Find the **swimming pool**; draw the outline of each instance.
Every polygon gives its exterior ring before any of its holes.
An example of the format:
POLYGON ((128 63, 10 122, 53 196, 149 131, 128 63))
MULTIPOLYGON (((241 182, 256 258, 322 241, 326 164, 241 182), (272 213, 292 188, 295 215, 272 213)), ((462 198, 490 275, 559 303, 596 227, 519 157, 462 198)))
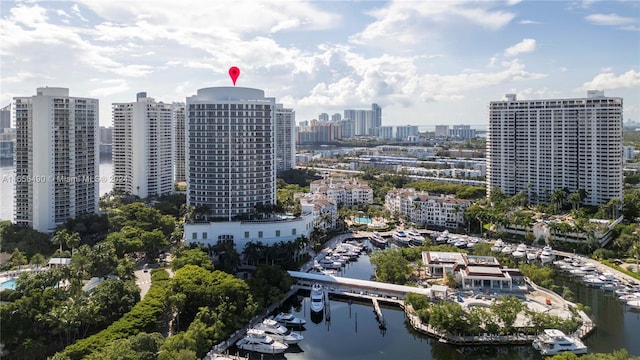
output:
POLYGON ((14 290, 16 287, 16 280, 14 279, 10 279, 1 283, 0 284, 0 291, 1 291, 5 289, 10 289, 14 290))
POLYGON ((364 224, 370 224, 372 223, 372 219, 368 217, 354 217, 354 221, 357 223, 364 224))

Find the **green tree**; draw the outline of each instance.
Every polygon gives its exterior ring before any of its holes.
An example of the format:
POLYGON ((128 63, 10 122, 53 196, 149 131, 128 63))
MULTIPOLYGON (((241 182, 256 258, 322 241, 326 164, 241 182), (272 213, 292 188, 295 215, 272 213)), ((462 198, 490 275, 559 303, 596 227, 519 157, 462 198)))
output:
POLYGON ((524 303, 518 298, 511 296, 501 296, 497 301, 492 304, 490 308, 498 318, 502 324, 502 332, 505 334, 509 334, 513 333, 513 328, 517 315, 525 309, 524 303))
POLYGON ((9 260, 9 264, 13 267, 11 268, 19 267, 28 263, 26 256, 17 248, 15 248, 13 252, 11 254, 9 260))
POLYGON ((206 251, 199 247, 191 249, 183 248, 178 250, 174 253, 174 257, 171 262, 171 268, 175 271, 187 265, 196 265, 211 271, 214 269, 212 260, 209 256, 206 251))
POLYGON ((378 279, 382 281, 400 284, 406 283, 408 275, 410 274, 411 269, 409 265, 409 261, 402 256, 401 250, 397 249, 389 249, 387 250, 382 250, 374 251, 371 255, 370 261, 375 267, 375 274, 378 279))
POLYGON ((47 262, 43 255, 39 253, 37 253, 33 255, 30 260, 30 264, 34 265, 38 268, 39 268, 47 264, 47 262))

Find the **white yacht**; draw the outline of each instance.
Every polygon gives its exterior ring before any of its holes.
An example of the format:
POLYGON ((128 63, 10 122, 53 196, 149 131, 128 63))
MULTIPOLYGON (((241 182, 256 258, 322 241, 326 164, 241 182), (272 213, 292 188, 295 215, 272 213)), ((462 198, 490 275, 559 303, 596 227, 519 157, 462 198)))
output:
POLYGON ((491 251, 494 252, 501 252, 504 246, 505 246, 502 240, 500 239, 499 239, 494 242, 492 248, 491 246, 491 251))
POLYGON ((263 332, 271 338, 276 341, 282 342, 289 345, 296 344, 304 339, 302 335, 293 332, 273 319, 266 319, 261 323, 257 324, 253 329, 265 331, 263 332))
POLYGON ((324 291, 323 286, 315 282, 312 286, 310 295, 311 303, 310 307, 312 312, 322 312, 324 308, 324 291))
POLYGON ((288 345, 282 342, 276 341, 261 330, 249 329, 247 332, 246 336, 239 340, 236 344, 237 347, 243 350, 253 351, 261 353, 272 354, 277 354, 282 353, 288 349, 288 345))
POLYGON ((542 251, 540 254, 540 260, 544 263, 551 262, 554 258, 554 254, 551 246, 547 245, 548 246, 543 247, 542 251))
POLYGON ((539 249, 538 251, 531 250, 526 253, 527 260, 531 261, 535 260, 539 257, 540 253, 539 249))
POLYGON ((396 241, 398 245, 404 246, 408 246, 409 244, 410 238, 405 231, 398 229, 392 234, 392 238, 396 241))
POLYGON ((420 246, 424 244, 425 238, 418 230, 414 228, 410 228, 406 232, 410 239, 409 240, 410 243, 417 246, 420 246))
POLYGON ((580 339, 565 335, 562 331, 555 329, 545 329, 543 333, 536 338, 533 342, 533 347, 543 355, 556 355, 565 352, 569 352, 575 354, 587 354, 587 348, 580 339))
POLYGON ((521 244, 517 246, 516 250, 511 253, 511 255, 515 258, 522 258, 526 256, 527 248, 525 244, 521 244))
POLYGON ((509 245, 505 245, 501 250, 501 253, 504 254, 511 254, 513 252, 513 248, 509 245))
POLYGON ((436 244, 443 244, 448 242, 449 236, 449 232, 446 230, 445 229, 436 239, 436 244))
POLYGON ((302 326, 306 324, 306 320, 302 318, 299 318, 290 313, 285 313, 281 312, 274 317, 274 320, 278 322, 287 326, 302 326))
POLYGON ((382 236, 382 235, 377 232, 373 232, 373 233, 369 238, 369 239, 373 245, 381 247, 386 247, 388 243, 388 240, 382 236))

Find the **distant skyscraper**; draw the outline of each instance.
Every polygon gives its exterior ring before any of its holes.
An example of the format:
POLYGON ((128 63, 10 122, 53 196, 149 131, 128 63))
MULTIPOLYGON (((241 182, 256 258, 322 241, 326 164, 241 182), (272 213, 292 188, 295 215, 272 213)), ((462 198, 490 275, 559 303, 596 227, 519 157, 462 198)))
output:
POLYGON ((407 125, 403 126, 397 126, 396 129, 396 138, 406 140, 410 137, 419 135, 418 134, 418 126, 412 125, 407 125))
POLYGON ((554 190, 559 189, 568 191, 585 190, 586 196, 583 202, 588 205, 601 205, 612 199, 622 199, 623 182, 622 165, 622 128, 623 98, 605 97, 603 91, 589 91, 587 98, 530 100, 517 100, 515 95, 509 93, 505 100, 490 102, 489 107, 489 125, 487 137, 487 192, 489 196, 494 189, 501 189, 503 193, 510 196, 522 191, 526 192, 532 202, 549 201, 554 190))
POLYGON ((52 232, 69 218, 74 218, 79 215, 98 211, 99 187, 99 161, 98 144, 99 104, 97 99, 70 97, 68 88, 45 87, 37 89, 37 96, 14 98, 16 109, 16 149, 15 222, 42 232, 52 232))
POLYGON ((185 122, 186 120, 185 103, 173 103, 172 108, 172 121, 174 125, 174 165, 175 167, 174 182, 186 182, 186 154, 185 150, 186 146, 186 133, 185 122))
POLYGON ((99 129, 100 144, 112 144, 113 134, 113 129, 112 127, 108 127, 100 126, 99 129))
POLYGON ((340 113, 333 113, 335 114, 331 115, 331 121, 333 122, 337 122, 341 121, 342 117, 340 113))
POLYGON ((296 147, 295 134, 295 112, 291 109, 284 108, 282 104, 276 104, 275 109, 275 149, 276 171, 282 171, 295 168, 296 163, 295 160, 296 147))
POLYGON ((329 120, 329 115, 326 113, 322 113, 318 115, 318 120, 322 122, 328 122, 329 120))
POLYGON ((256 206, 268 206, 276 204, 276 189, 274 139, 275 98, 265 98, 263 90, 238 87, 212 87, 199 89, 196 95, 187 98, 187 204, 207 210, 211 216, 229 221, 254 212, 256 206))
POLYGON ((0 133, 2 133, 4 128, 11 128, 11 104, 10 104, 0 109, 0 133))
POLYGON ((463 139, 471 139, 476 137, 476 130, 471 128, 470 125, 454 125, 449 131, 449 136, 454 138, 463 139))
POLYGON ((449 126, 447 125, 436 125, 435 128, 435 136, 438 137, 448 137, 449 135, 449 126))
POLYGON ((113 161, 114 189, 118 190, 144 198, 151 196, 158 196, 172 193, 174 188, 173 175, 173 138, 172 105, 156 101, 152 98, 148 98, 145 92, 137 93, 137 101, 129 103, 116 103, 112 104, 114 130, 113 137, 113 161))
POLYGON ((376 129, 382 126, 382 109, 378 104, 374 103, 373 103, 371 107, 372 116, 372 124, 371 129, 376 129))
POLYGON ((387 140, 388 139, 393 139, 393 126, 381 126, 379 129, 379 138, 387 140))

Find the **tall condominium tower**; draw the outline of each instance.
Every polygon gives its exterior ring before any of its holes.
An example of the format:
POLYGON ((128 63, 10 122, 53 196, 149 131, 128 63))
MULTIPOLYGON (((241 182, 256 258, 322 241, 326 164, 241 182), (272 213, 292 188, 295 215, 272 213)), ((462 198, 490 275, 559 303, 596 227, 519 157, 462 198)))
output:
POLYGON ((254 212, 256 206, 270 206, 276 204, 276 190, 274 138, 275 98, 265 98, 263 90, 238 87, 212 87, 198 90, 196 95, 187 98, 186 104, 187 120, 187 204, 207 210, 209 214, 215 218, 231 221, 254 212))
POLYGON ((69 218, 74 218, 80 214, 93 213, 98 210, 99 190, 99 147, 98 140, 99 112, 97 99, 70 97, 68 88, 39 87, 35 96, 14 98, 16 113, 16 149, 15 220, 16 224, 28 226, 42 232, 52 232, 69 218))
POLYGON ((291 109, 284 108, 282 104, 276 104, 275 109, 275 130, 274 134, 275 138, 275 161, 276 171, 282 171, 295 168, 296 139, 295 124, 295 112, 291 109))
POLYGON ((145 92, 137 93, 137 102, 112 104, 113 122, 114 126, 113 135, 113 161, 114 189, 143 198, 173 193, 173 136, 172 105, 156 101, 152 98, 148 98, 145 92))
POLYGON ((0 109, 0 133, 2 133, 4 128, 11 128, 11 104, 8 105, 0 109))
POLYGON ((507 195, 512 195, 524 190, 532 202, 549 201, 552 190, 561 189, 571 192, 578 190, 586 190, 586 197, 582 202, 588 205, 598 205, 606 203, 613 198, 622 199, 622 129, 623 99, 615 97, 605 97, 603 91, 589 91, 587 98, 532 100, 517 100, 515 95, 510 94, 503 100, 489 103, 489 125, 487 139, 487 193, 497 188, 507 195))
POLYGON ((372 132, 376 129, 382 126, 382 109, 378 104, 374 103, 371 106, 372 117, 371 115, 372 121, 371 126, 372 132))
POLYGON ((186 145, 185 122, 186 120, 185 103, 173 103, 173 109, 174 139, 174 163, 175 169, 174 180, 177 182, 186 182, 186 156, 185 149, 186 145))

